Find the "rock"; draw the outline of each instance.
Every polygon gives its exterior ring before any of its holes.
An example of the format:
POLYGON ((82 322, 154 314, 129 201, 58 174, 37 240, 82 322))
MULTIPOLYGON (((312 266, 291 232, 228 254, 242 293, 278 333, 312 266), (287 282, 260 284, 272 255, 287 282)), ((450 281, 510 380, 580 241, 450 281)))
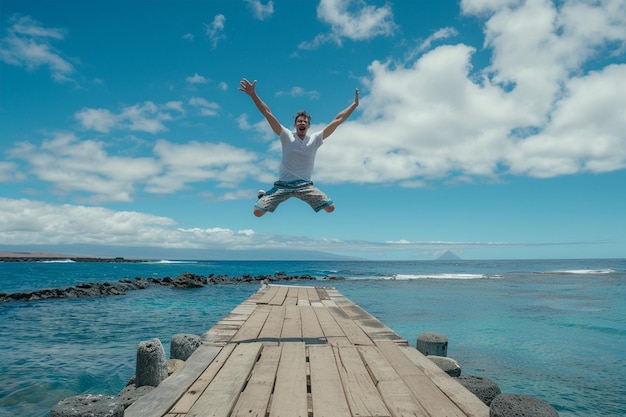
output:
POLYGON ((481 400, 485 404, 489 406, 492 402, 494 398, 501 394, 501 390, 495 382, 488 378, 468 375, 469 376, 460 376, 455 379, 481 400))
POLYGON ((186 361, 193 352, 197 349, 201 342, 200 336, 189 334, 176 334, 171 338, 170 351, 170 359, 180 359, 186 361))
POLYGON ((441 369, 449 375, 453 377, 457 377, 461 375, 461 367, 458 362, 453 359, 445 357, 433 355, 426 356, 433 362, 441 369))
POLYGON ((208 282, 207 278, 203 276, 185 272, 174 279, 170 285, 174 288, 183 289, 196 288, 200 288, 205 286, 208 282))
POLYGON ((99 395, 86 394, 67 398, 56 404, 51 410, 50 417, 124 417, 124 406, 118 402, 116 397, 99 395))
POLYGON ((147 341, 140 342, 137 351, 137 358, 135 380, 135 386, 140 387, 146 385, 157 387, 167 376, 167 368, 164 348, 158 338, 154 338, 147 341))
POLYGON ((416 348, 423 354, 427 356, 429 355, 433 355, 445 357, 447 356, 448 339, 445 335, 439 333, 429 332, 425 332, 418 335, 416 343, 416 348))
POLYGON ((551 405, 546 402, 534 397, 526 395, 510 394, 499 394, 491 403, 489 417, 559 417, 558 412, 551 405))
POLYGON ((170 359, 166 361, 166 362, 168 377, 178 370, 183 368, 185 365, 185 361, 178 359, 170 359))
POLYGON ((154 389, 156 387, 145 385, 146 386, 137 387, 133 384, 134 385, 128 385, 118 394, 117 398, 117 402, 122 405, 125 410, 127 408, 137 400, 154 389))

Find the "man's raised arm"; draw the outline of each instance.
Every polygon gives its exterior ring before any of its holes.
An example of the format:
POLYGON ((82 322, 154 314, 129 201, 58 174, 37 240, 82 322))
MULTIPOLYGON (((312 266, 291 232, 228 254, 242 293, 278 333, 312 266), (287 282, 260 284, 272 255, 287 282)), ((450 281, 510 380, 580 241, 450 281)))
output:
POLYGON ((359 103, 359 91, 360 90, 356 89, 354 102, 349 106, 338 114, 335 117, 323 130, 323 139, 325 139, 331 135, 336 129, 339 125, 349 118, 352 113, 357 107, 359 103))
POLYGON ((279 122, 273 114, 269 108, 261 99, 256 93, 255 88, 257 81, 255 80, 252 84, 244 77, 240 82, 240 86, 238 89, 243 92, 250 96, 261 113, 267 120, 275 134, 280 135, 282 130, 282 128, 279 122))

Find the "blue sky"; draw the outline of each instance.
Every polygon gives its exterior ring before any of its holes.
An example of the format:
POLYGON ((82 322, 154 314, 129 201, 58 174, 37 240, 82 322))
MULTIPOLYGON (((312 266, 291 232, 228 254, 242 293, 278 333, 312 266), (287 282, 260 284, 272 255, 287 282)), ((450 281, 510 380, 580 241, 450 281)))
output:
POLYGON ((0 6, 0 187, 0 245, 2 250, 54 249, 99 256, 112 249, 122 256, 140 248, 142 256, 212 258, 225 249, 244 257, 259 250, 271 250, 275 257, 288 250, 315 251, 373 259, 433 259, 448 249, 464 259, 564 258, 626 257, 626 4, 623 0, 532 0, 394 1, 352 0, 289 1, 229 0, 137 1, 3 0, 0 6), (336 202, 335 213, 314 213, 305 202, 290 200, 259 220, 252 215, 257 189, 268 188, 276 178, 280 154, 279 142, 248 96, 237 90, 241 77, 257 81, 257 91, 284 126, 293 127, 292 114, 303 108, 313 115, 311 131, 320 129, 353 100, 355 87, 362 93, 359 107, 318 152, 313 181, 336 202))

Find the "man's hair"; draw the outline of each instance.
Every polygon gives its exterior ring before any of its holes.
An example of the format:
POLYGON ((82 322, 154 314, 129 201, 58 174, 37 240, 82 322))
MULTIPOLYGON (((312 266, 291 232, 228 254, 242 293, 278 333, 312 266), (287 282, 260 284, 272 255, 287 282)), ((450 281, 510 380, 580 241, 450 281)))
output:
POLYGON ((310 125, 311 117, 311 115, 306 112, 307 111, 302 110, 300 111, 298 111, 294 116, 294 124, 298 117, 305 117, 310 125))

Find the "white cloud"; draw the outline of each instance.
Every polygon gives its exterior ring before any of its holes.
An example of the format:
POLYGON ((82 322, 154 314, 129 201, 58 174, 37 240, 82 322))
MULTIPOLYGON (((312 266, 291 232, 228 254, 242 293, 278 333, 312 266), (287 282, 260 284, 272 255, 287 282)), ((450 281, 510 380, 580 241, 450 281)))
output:
MULTIPOLYGON (((60 205, 25 199, 0 198, 0 241, 5 245, 75 245, 106 246, 181 249, 230 249, 234 250, 277 249, 324 251, 339 253, 348 253, 378 257, 386 251, 411 251, 415 256, 415 251, 424 252, 426 256, 432 257, 432 253, 440 253, 448 248, 458 252, 468 249, 533 245, 542 245, 535 243, 432 241, 414 241, 403 239, 385 242, 346 240, 331 238, 316 239, 300 236, 258 233, 251 229, 234 230, 222 227, 190 228, 180 227, 175 219, 134 211, 117 211, 99 207, 66 204, 60 205)), ((543 245, 555 244, 551 242, 543 245)))
POLYGON ((43 66, 48 67, 54 80, 58 82, 71 81, 71 77, 75 72, 75 68, 63 54, 52 45, 52 40, 63 40, 65 36, 65 30, 45 27, 29 16, 14 15, 10 20, 11 25, 7 30, 7 36, 2 39, 3 46, 0 50, 0 58, 7 63, 12 65, 23 66, 30 70, 43 66))
POLYGON ((194 97, 189 100, 189 105, 195 107, 199 108, 200 114, 201 116, 210 117, 217 116, 219 108, 220 108, 219 104, 214 102, 210 102, 206 99, 197 97, 194 97))
POLYGON ((192 76, 190 76, 186 78, 186 82, 187 82, 191 84, 204 84, 208 83, 208 80, 204 77, 196 73, 192 76))
POLYGON ((308 91, 298 86, 293 86, 289 92, 279 91, 274 95, 278 96, 301 97, 307 97, 310 99, 315 100, 319 99, 319 92, 315 90, 308 91))
POLYGON ((273 0, 269 0, 265 5, 261 0, 244 0, 252 11, 256 19, 261 20, 265 20, 266 18, 271 17, 274 12, 273 4, 273 0))
POLYGON ((104 149, 104 144, 98 141, 88 140, 79 141, 73 134, 58 134, 50 140, 44 140, 40 147, 36 147, 29 143, 20 143, 9 152, 9 156, 14 159, 19 159, 27 162, 29 173, 42 181, 52 184, 54 193, 61 194, 73 194, 79 196, 76 200, 88 201, 93 203, 112 202, 127 202, 132 201, 132 196, 135 190, 135 184, 146 181, 153 175, 159 172, 160 168, 152 158, 136 158, 109 155, 104 149))
POLYGON ((93 130, 102 133, 107 133, 115 129, 147 132, 152 134, 168 130, 163 122, 171 121, 174 117, 169 111, 181 112, 182 110, 180 103, 174 102, 168 102, 163 107, 149 101, 146 102, 122 108, 120 112, 116 114, 106 109, 96 109, 86 108, 79 111, 75 114, 75 118, 81 125, 84 129, 93 130))
POLYGON ((367 40, 379 36, 392 36, 397 26, 393 20, 393 13, 389 4, 379 7, 369 5, 363 0, 321 0, 317 8, 317 15, 320 20, 331 26, 331 32, 319 34, 314 40, 300 43, 299 49, 314 49, 325 43, 333 42, 339 45, 344 37, 355 41, 367 40))
POLYGON ((213 21, 209 24, 205 24, 205 31, 212 43, 213 48, 216 48, 219 41, 226 38, 226 36, 223 32, 225 27, 225 23, 226 19, 224 15, 219 14, 214 17, 213 21))
POLYGON ((425 52, 414 61, 404 63, 372 62, 369 76, 362 79, 368 93, 362 96, 360 111, 339 128, 318 156, 316 177, 319 181, 330 182, 396 183, 414 186, 433 179, 465 181, 509 175, 548 177, 586 172, 599 173, 626 168, 626 116, 621 109, 626 108, 626 65, 618 63, 590 72, 585 68, 596 54, 622 54, 626 43, 626 3, 613 1, 595 2, 569 1, 557 10, 550 1, 531 0, 508 7, 504 2, 464 1, 465 12, 491 12, 485 25, 486 45, 492 52, 492 63, 485 71, 475 72, 472 67, 473 48, 463 45, 444 45, 425 52), (580 18, 584 15, 591 17, 589 23, 581 27, 580 18))

